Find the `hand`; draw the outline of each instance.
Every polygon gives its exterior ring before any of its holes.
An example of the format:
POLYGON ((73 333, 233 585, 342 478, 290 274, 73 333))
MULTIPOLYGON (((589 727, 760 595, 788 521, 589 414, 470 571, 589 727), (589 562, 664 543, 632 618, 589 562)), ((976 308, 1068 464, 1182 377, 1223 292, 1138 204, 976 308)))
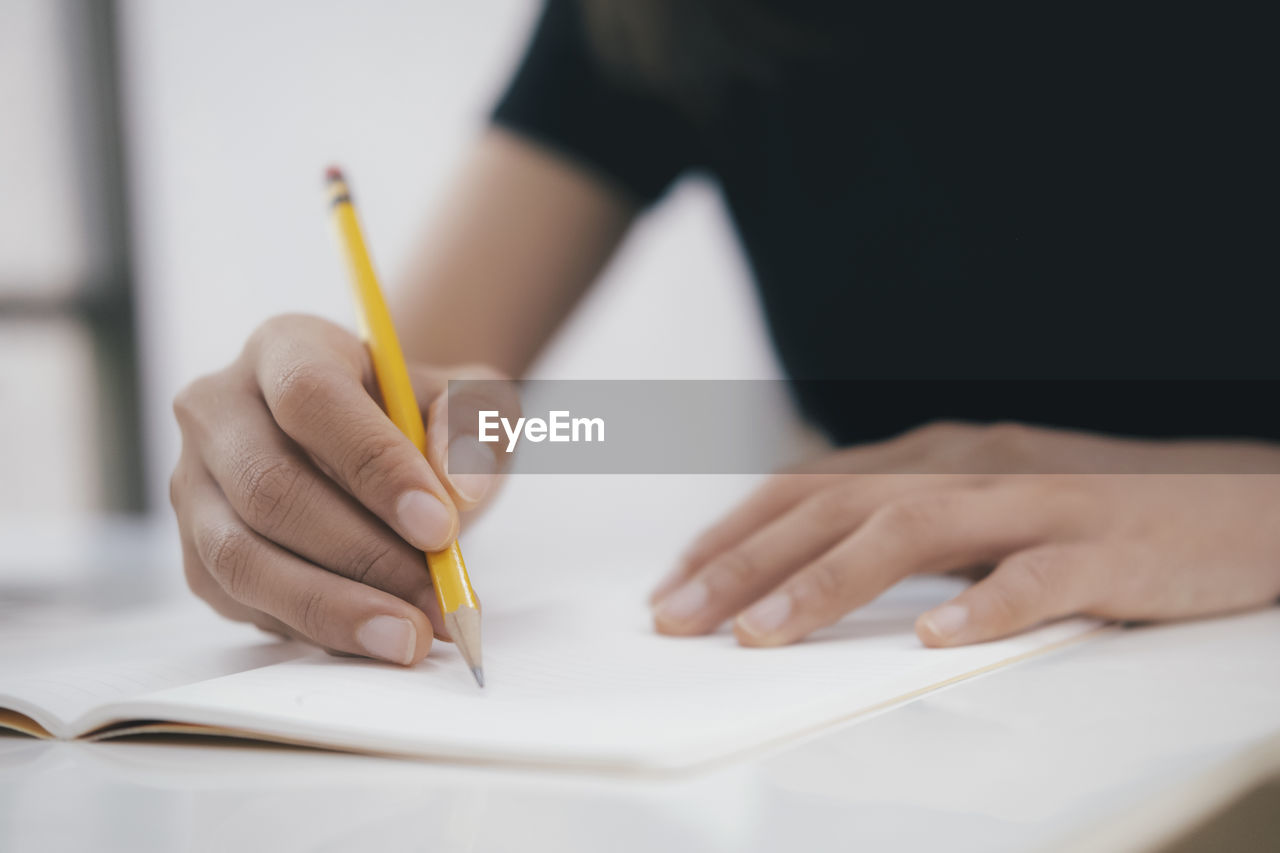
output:
POLYGON ((836 452, 799 472, 775 476, 749 500, 698 539, 681 565, 657 588, 652 599, 657 630, 672 635, 705 635, 733 616, 738 642, 755 647, 792 643, 872 600, 890 585, 913 573, 994 570, 949 602, 919 617, 915 628, 921 640, 929 646, 958 645, 1002 637, 1044 621, 1079 613, 1114 619, 1159 620, 1225 612, 1274 602, 1280 594, 1280 447, 1259 442, 1144 442, 1008 424, 987 427, 946 423, 927 426, 890 441, 836 452))
MULTIPOLYGON (((252 335, 240 357, 227 368, 195 381, 179 394, 173 406, 183 436, 183 451, 171 481, 171 497, 181 532, 186 577, 191 589, 224 616, 314 642, 332 651, 372 657, 407 665, 424 658, 441 623, 422 551, 447 548, 463 523, 494 491, 498 463, 489 447, 460 436, 449 446, 446 372, 410 365, 417 398, 427 412, 427 455, 421 454, 380 409, 371 363, 361 342, 346 330, 315 317, 283 316, 267 321, 252 335), (467 474, 448 475, 445 454, 467 474)), ((495 378, 490 370, 449 371, 448 377, 495 378)), ((511 411, 514 398, 503 398, 485 407, 511 411)), ((490 395, 499 383, 478 383, 490 395)))

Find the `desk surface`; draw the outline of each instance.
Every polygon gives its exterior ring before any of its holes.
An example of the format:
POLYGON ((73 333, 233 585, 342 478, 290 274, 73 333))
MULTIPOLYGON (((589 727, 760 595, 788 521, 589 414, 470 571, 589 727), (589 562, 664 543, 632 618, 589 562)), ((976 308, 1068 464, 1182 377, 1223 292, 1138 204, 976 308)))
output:
MULTIPOLYGON (((0 735, 0 850, 274 850, 412 849, 486 851, 594 850, 924 850, 1131 849, 1186 826, 1263 770, 1280 745, 1280 607, 1244 615, 1177 625, 1121 629, 958 684, 780 749, 695 774, 668 779, 640 779, 387 759, 304 750, 227 744, 43 742, 0 735)), ((78 605, 62 602, 7 609, 7 623, 74 618, 78 605)))

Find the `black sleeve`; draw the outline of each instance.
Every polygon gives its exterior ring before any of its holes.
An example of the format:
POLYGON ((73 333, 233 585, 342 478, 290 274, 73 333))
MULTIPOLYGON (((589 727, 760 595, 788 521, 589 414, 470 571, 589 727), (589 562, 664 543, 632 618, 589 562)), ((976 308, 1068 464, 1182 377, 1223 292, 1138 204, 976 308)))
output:
POLYGON ((521 134, 564 155, 611 180, 644 204, 655 202, 685 169, 697 165, 695 133, 687 119, 676 107, 612 79, 591 51, 576 0, 548 0, 517 72, 492 113, 494 123, 521 134))

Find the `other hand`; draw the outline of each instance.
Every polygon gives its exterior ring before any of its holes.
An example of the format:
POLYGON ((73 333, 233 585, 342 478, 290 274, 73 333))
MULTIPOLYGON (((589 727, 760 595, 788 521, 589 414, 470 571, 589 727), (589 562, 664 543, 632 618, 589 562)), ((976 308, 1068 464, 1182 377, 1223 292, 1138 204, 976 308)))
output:
POLYGON ((837 451, 797 472, 777 476, 695 542, 687 557, 652 595, 655 625, 663 634, 704 635, 731 618, 739 642, 753 647, 792 643, 863 605, 909 574, 960 571, 984 578, 945 604, 919 616, 915 630, 927 646, 950 646, 998 638, 1055 618, 1081 613, 1112 619, 1163 620, 1226 612, 1274 602, 1280 594, 1280 447, 1260 442, 1200 441, 1146 442, 1010 424, 983 426, 939 422, 889 441, 837 451))

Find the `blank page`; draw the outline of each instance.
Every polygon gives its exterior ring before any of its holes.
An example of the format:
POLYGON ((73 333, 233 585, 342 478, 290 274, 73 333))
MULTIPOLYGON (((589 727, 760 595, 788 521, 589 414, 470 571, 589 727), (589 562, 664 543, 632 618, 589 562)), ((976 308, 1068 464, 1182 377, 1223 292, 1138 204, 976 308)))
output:
POLYGON ((728 632, 697 639, 661 637, 653 632, 644 597, 647 586, 616 578, 579 586, 560 597, 529 592, 486 598, 484 650, 487 686, 478 689, 453 646, 438 642, 429 657, 413 670, 319 653, 237 674, 162 691, 141 702, 126 702, 106 710, 100 722, 127 717, 166 719, 248 731, 261 736, 358 750, 511 762, 619 768, 677 768, 727 756, 813 731, 1081 635, 1099 624, 1089 620, 1068 620, 1017 637, 966 648, 924 649, 912 631, 915 616, 960 590, 963 584, 944 578, 912 578, 870 606, 803 643, 780 649, 739 648, 728 632))
POLYGON ((179 608, 87 620, 83 624, 54 626, 21 632, 7 631, 0 635, 6 654, 0 662, 0 706, 21 712, 56 737, 74 737, 85 731, 81 721, 103 705, 145 696, 158 690, 248 670, 306 653, 302 644, 279 642, 253 627, 226 621, 202 605, 192 602, 179 608))

